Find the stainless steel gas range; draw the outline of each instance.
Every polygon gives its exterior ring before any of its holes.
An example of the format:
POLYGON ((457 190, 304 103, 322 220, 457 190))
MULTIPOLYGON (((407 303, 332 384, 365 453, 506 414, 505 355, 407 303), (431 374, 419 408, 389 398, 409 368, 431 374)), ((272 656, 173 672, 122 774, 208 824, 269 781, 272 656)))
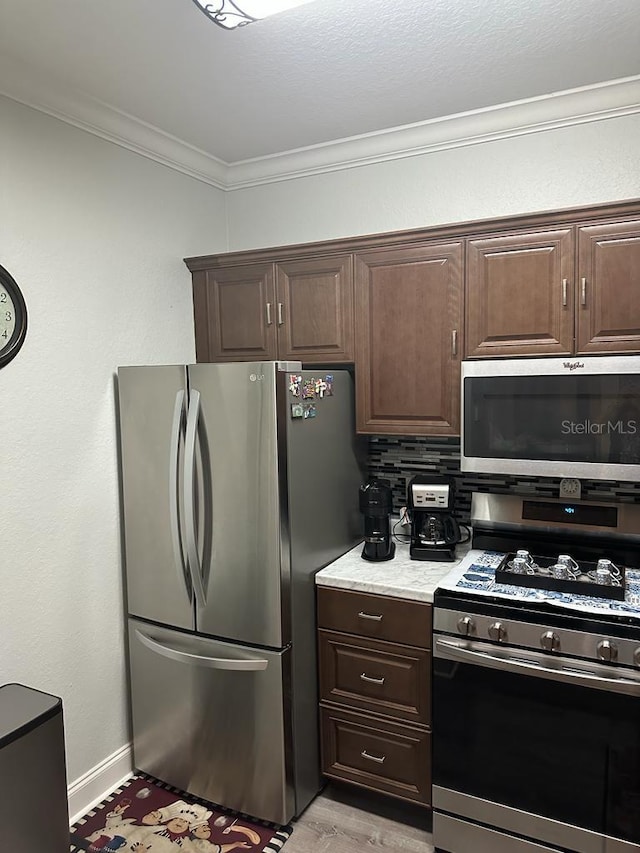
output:
POLYGON ((595 504, 475 493, 472 504, 473 548, 440 586, 434 597, 433 768, 433 825, 435 849, 452 853, 640 853, 640 505, 595 504))

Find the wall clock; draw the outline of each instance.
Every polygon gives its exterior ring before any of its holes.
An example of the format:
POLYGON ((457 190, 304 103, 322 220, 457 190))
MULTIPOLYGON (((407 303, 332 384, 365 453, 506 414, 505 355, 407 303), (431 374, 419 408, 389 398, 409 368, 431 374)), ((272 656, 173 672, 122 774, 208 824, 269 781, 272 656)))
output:
POLYGON ((0 266, 0 368, 4 366, 16 356, 25 339, 27 326, 27 313, 25 300, 16 282, 4 267, 0 266))

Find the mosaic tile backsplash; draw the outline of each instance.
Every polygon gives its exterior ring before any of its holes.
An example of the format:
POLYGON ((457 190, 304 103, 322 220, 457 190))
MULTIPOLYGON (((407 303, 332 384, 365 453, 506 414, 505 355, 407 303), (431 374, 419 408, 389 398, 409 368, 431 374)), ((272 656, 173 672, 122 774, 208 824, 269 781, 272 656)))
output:
MULTIPOLYGON (((560 478, 515 476, 471 473, 463 474, 460 470, 460 441, 458 437, 402 437, 372 436, 369 441, 368 470, 369 476, 388 480, 392 487, 394 513, 399 514, 400 508, 406 505, 406 490, 408 479, 417 474, 436 474, 453 477, 456 484, 454 513, 461 522, 469 522, 472 492, 516 493, 521 495, 558 498, 560 478)), ((633 483, 586 479, 581 481, 582 500, 640 503, 640 483, 633 483)))

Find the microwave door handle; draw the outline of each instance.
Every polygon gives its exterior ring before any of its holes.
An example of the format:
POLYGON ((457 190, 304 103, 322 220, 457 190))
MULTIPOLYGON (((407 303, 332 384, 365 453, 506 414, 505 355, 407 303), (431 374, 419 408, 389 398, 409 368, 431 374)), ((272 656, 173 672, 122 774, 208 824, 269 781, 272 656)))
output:
POLYGON ((214 669, 241 671, 261 671, 266 669, 268 665, 268 660, 260 658, 242 659, 220 658, 188 652, 151 638, 141 630, 136 628, 135 633, 140 642, 152 651, 176 662, 202 666, 214 669))
POLYGON ((196 480, 195 476, 196 468, 196 444, 200 410, 200 393, 196 390, 191 390, 187 418, 185 445, 184 500, 188 563, 197 605, 201 607, 206 606, 206 596, 197 545, 195 492, 196 480))
POLYGON ((180 390, 176 395, 172 425, 169 459, 169 494, 170 516, 170 527, 174 559, 174 564, 178 574, 180 586, 184 585, 188 600, 191 601, 193 593, 187 574, 179 523, 178 470, 180 442, 183 432, 184 399, 185 395, 184 390, 180 390))
POLYGON ((479 648, 473 642, 437 639, 435 645, 435 658, 464 662, 516 674, 526 674, 546 679, 640 697, 640 680, 632 680, 628 678, 609 678, 605 666, 583 671, 567 667, 556 668, 544 666, 542 655, 534 652, 527 652, 530 660, 515 659, 492 654, 479 648))

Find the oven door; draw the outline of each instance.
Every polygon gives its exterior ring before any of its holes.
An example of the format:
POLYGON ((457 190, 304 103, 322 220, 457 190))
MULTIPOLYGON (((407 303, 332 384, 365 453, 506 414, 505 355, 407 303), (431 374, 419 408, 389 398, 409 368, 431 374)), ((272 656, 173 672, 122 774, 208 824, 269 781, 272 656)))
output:
MULTIPOLYGON (((640 850, 640 673, 617 668, 436 634, 434 645, 433 721, 434 741, 433 760, 434 810, 512 833, 521 839, 533 840, 580 853, 640 850)), ((451 848, 451 853, 467 853, 463 850, 451 848)), ((544 846, 523 849, 546 850, 544 846)))

